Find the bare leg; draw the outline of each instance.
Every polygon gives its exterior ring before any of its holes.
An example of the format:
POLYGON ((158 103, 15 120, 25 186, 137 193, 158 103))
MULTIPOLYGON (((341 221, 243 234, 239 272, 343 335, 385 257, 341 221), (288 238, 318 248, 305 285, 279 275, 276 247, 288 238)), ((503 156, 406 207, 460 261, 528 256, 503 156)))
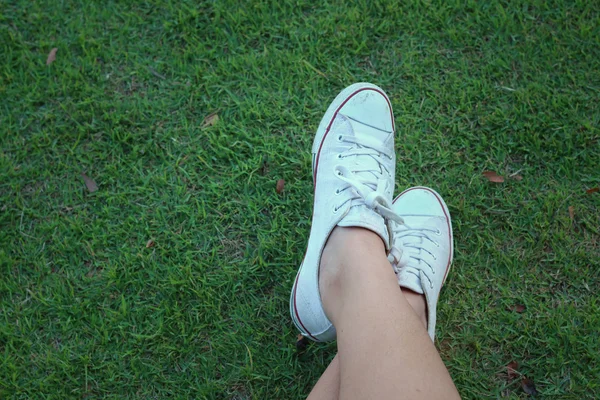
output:
MULTIPOLYGON (((340 376, 340 368, 338 355, 336 355, 313 388, 307 400, 339 400, 340 376)), ((402 292, 410 305, 423 324, 426 329, 427 325, 426 303, 423 295, 419 294, 407 289, 402 288, 402 292)))
POLYGON ((339 356, 336 355, 318 381, 312 390, 307 400, 339 400, 340 378, 340 373, 339 356))
POLYGON ((370 231, 358 228, 338 228, 330 236, 321 261, 320 288, 325 311, 337 328, 339 354, 325 372, 323 381, 319 381, 311 394, 312 399, 336 398, 336 371, 339 364, 339 397, 346 399, 363 398, 418 398, 460 398, 445 367, 424 328, 425 321, 425 304, 421 296, 408 290, 404 295, 398 289, 396 278, 386 259, 381 239, 370 231))
MULTIPOLYGON (((336 355, 328 367, 313 388, 307 400, 339 400, 340 376, 340 368, 338 355, 336 355)), ((403 294, 415 313, 419 318, 425 328, 427 327, 426 301, 425 303, 424 295, 416 293, 408 289, 401 288, 403 294)))

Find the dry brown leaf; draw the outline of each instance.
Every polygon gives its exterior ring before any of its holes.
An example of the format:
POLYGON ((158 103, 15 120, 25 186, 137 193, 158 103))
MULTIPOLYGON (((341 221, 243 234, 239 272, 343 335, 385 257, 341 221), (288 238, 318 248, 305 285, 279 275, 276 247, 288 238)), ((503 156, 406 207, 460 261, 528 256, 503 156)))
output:
POLYGON ((525 378, 521 381, 521 385, 523 389, 526 394, 534 396, 538 394, 538 392, 535 386, 535 384, 533 380, 526 378, 525 378))
POLYGON ((155 241, 153 239, 149 239, 151 240, 148 240, 146 244, 146 248, 150 248, 155 246, 155 241))
POLYGON ((95 181, 87 176, 85 173, 81 173, 81 175, 84 180, 86 186, 89 192, 92 193, 98 190, 98 187, 95 181))
POLYGON ((519 181, 522 181, 523 177, 522 176, 517 174, 517 175, 512 176, 512 179, 519 181))
POLYGON ((213 126, 219 121, 219 117, 217 113, 214 113, 210 114, 206 117, 205 118, 202 124, 203 129, 204 128, 208 127, 213 126))
POLYGON ((504 182, 504 178, 493 171, 484 171, 482 174, 491 182, 498 183, 502 183, 504 182))
POLYGON ((515 305, 510 306, 507 308, 509 311, 513 311, 519 313, 523 313, 526 309, 527 308, 523 305, 521 304, 517 304, 515 305))
POLYGON ((573 206, 569 206, 568 208, 569 216, 572 222, 573 220, 574 222, 574 208, 573 206))
POLYGON ((298 351, 301 351, 305 349, 309 342, 307 338, 300 334, 297 335, 296 347, 298 351))
POLYGON ((285 180, 284 179, 280 179, 277 182, 276 187, 276 191, 279 195, 280 194, 284 191, 285 184, 285 180))
POLYGON ((591 194, 597 192, 599 192, 600 190, 600 188, 599 187, 595 187, 587 190, 586 191, 587 194, 591 194))
POLYGON ((53 63, 56 59, 56 53, 58 49, 57 48, 53 48, 49 53, 47 59, 46 64, 49 65, 53 63))
POLYGON ((513 361, 508 364, 507 365, 507 377, 509 381, 510 381, 518 377, 518 373, 517 371, 518 367, 518 363, 515 361, 513 361))

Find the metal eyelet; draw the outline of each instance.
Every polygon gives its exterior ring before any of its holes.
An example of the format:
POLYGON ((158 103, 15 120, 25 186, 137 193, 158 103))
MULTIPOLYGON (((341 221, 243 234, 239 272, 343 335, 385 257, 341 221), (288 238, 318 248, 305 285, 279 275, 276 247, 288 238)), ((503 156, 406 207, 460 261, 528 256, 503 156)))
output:
POLYGON ((338 159, 342 159, 343 158, 341 154, 338 154, 337 157, 338 159))
POLYGON ((343 137, 342 135, 339 135, 337 139, 340 143, 341 142, 343 137))
POLYGON ((338 188, 337 190, 336 188, 335 195, 339 195, 341 192, 338 188))
POLYGON ((334 207, 333 209, 333 213, 336 214, 339 210, 339 208, 338 207, 334 207))
POLYGON ((437 229, 436 234, 437 236, 441 236, 441 232, 442 233, 440 229, 437 229))

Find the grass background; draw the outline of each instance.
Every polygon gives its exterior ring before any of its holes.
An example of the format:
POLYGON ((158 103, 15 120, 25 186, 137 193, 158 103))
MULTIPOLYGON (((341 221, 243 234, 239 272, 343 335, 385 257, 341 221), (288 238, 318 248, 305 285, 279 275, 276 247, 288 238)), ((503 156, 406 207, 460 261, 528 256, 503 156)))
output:
POLYGON ((436 344, 463 398, 526 398, 519 381, 506 378, 506 364, 516 360, 519 372, 534 380, 543 398, 579 399, 600 397, 599 193, 585 194, 600 183, 600 5, 587 1, 397 1, 315 2, 304 0, 254 1, 7 1, 0 7, 0 343, 0 398, 115 398, 302 399, 335 353, 335 346, 312 345, 299 354, 295 347, 296 334, 288 314, 288 294, 308 236, 312 203, 310 143, 321 116, 337 92, 355 81, 371 81, 389 93, 397 120, 397 191, 416 184, 432 186, 445 197, 453 217, 456 240, 455 265, 440 300, 436 344), (507 179, 502 185, 488 182, 480 173, 493 169, 507 179), (80 175, 84 171, 100 188, 89 194, 80 175), (220 121, 203 129, 202 120, 215 111, 220 121), (52 48, 58 48, 56 61, 48 67, 45 59, 52 48), (282 195, 274 190, 278 178, 287 181, 282 195), (510 310, 516 305, 526 306, 523 314, 510 310))

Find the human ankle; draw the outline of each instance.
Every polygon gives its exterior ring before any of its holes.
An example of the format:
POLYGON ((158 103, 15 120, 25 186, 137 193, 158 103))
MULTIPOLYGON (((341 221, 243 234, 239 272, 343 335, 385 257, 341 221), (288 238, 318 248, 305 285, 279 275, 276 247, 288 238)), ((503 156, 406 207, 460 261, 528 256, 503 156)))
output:
POLYGON ((327 251, 335 257, 339 258, 346 255, 352 256, 353 252, 376 251, 385 252, 384 244, 381 238, 374 232, 364 228, 356 227, 336 227, 331 233, 324 250, 324 256, 327 251))
POLYGON ((425 296, 426 295, 417 293, 409 289, 401 287, 401 289, 404 296, 426 329, 428 328, 427 313, 427 306, 425 296))
POLYGON ((327 242, 323 250, 320 266, 320 271, 329 270, 338 271, 342 265, 348 264, 347 260, 354 260, 356 257, 380 253, 385 255, 385 249, 384 244, 380 237, 375 233, 367 229, 355 227, 336 227, 331 233, 327 242))
POLYGON ((327 305, 333 303, 330 299, 339 297, 342 285, 341 279, 346 274, 354 274, 369 273, 368 266, 375 255, 385 257, 385 247, 383 242, 377 234, 367 229, 352 227, 336 227, 332 232, 323 250, 319 272, 319 289, 324 308, 328 309, 327 305))

